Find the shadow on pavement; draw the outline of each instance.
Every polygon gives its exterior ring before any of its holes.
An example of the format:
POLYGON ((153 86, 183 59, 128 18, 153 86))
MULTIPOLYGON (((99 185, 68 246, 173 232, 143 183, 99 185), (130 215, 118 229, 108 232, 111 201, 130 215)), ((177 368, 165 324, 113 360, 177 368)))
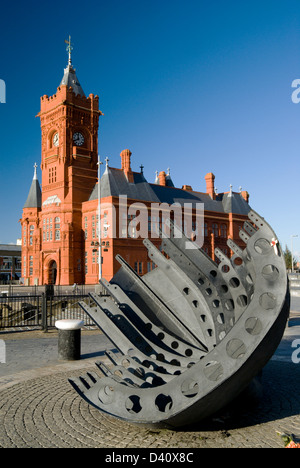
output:
POLYGON ((262 371, 262 375, 260 380, 261 385, 256 378, 251 385, 236 399, 232 403, 209 419, 192 426, 185 427, 185 431, 208 431, 237 429, 261 424, 294 416, 299 416, 300 412, 300 364, 296 364, 285 362, 271 360, 262 371))

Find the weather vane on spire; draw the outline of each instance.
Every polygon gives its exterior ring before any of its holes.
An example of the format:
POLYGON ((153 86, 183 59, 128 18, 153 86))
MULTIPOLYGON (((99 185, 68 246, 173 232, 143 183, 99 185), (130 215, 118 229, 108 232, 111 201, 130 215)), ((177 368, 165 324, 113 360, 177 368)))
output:
POLYGON ((71 52, 73 49, 71 41, 71 36, 69 36, 69 40, 65 40, 65 42, 67 45, 66 49, 68 53, 69 57, 68 61, 68 65, 71 66, 72 64, 71 56, 71 52))

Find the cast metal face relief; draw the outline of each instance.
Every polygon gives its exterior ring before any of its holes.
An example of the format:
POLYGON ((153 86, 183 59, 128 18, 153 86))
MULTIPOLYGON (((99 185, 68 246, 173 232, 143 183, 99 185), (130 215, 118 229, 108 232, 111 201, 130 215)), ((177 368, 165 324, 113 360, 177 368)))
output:
POLYGON ((111 282, 101 281, 110 296, 104 298, 92 293, 93 305, 79 304, 109 338, 119 352, 106 351, 112 366, 107 366, 100 362, 95 363, 103 376, 93 371, 79 378, 70 378, 70 383, 85 400, 103 412, 127 422, 175 428, 195 423, 214 414, 237 396, 261 370, 274 353, 283 335, 289 312, 289 292, 285 264, 281 248, 271 227, 255 211, 249 211, 249 219, 239 233, 245 248, 236 245, 230 238, 227 243, 234 255, 229 259, 219 248, 214 251, 220 263, 215 263, 200 249, 187 249, 188 239, 175 233, 176 227, 172 226, 170 238, 162 238, 162 253, 146 238, 144 243, 148 250, 149 259, 157 265, 155 269, 140 278, 122 257, 116 257, 122 266, 111 282))

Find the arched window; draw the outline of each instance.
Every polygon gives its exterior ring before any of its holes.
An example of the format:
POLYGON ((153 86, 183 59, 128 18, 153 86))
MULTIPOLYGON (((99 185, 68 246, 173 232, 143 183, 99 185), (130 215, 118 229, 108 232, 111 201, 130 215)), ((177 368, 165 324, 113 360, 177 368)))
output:
POLYGON ((55 240, 60 240, 60 217, 55 217, 55 240))
POLYGON ((34 225, 30 225, 29 232, 29 245, 33 245, 33 239, 34 227, 35 229, 34 225))
POLYGON ((212 226, 212 232, 216 238, 217 236, 218 238, 218 225, 217 223, 213 223, 212 226))
POLYGON ((221 237, 223 238, 227 238, 227 228, 226 224, 221 224, 221 237))

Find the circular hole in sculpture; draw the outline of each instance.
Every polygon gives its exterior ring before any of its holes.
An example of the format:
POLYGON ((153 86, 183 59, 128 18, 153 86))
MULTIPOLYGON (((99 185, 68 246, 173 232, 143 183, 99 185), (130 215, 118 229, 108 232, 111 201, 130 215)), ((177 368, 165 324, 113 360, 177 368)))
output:
POLYGON ((239 359, 243 357, 245 355, 246 351, 246 347, 244 343, 239 339, 231 339, 227 344, 226 349, 228 356, 234 359, 239 359))
POLYGON ((231 299, 229 299, 225 301, 225 308, 229 311, 233 310, 234 308, 234 301, 231 299))
POLYGON ((258 335, 261 333, 262 329, 262 324, 258 317, 251 317, 247 319, 245 323, 245 328, 247 332, 251 335, 258 335))
POLYGON ((125 359, 122 360, 122 365, 124 368, 128 368, 130 364, 130 361, 129 360, 125 358, 125 359))
POLYGON ((236 257, 233 261, 233 263, 237 266, 238 266, 242 265, 243 261, 241 257, 236 257))
POLYGON ((192 304, 196 309, 198 306, 198 301, 197 300, 193 300, 192 303, 192 304))
POLYGON ((198 396, 197 395, 199 391, 199 386, 197 382, 191 379, 188 379, 184 381, 181 386, 181 391, 184 396, 188 398, 192 398, 196 396, 198 396))
POLYGON ((248 299, 246 295, 241 295, 239 296, 238 296, 237 300, 237 304, 241 307, 246 307, 248 303, 248 299))
POLYGON ((153 376, 152 379, 152 384, 151 382, 152 387, 157 387, 165 384, 166 383, 161 377, 157 376, 153 376))
POLYGON ((223 368, 221 364, 219 362, 215 361, 211 361, 206 364, 206 365, 203 370, 205 377, 209 380, 213 381, 217 381, 221 379, 223 375, 223 368))
POLYGON ((240 280, 236 277, 232 277, 229 281, 230 286, 234 288, 235 288, 239 287, 240 283, 240 280))
POLYGON ((271 310, 275 308, 276 304, 276 298, 272 293, 268 292, 263 294, 262 294, 259 299, 259 302, 262 308, 266 310, 271 310))
POLYGON ((267 281, 274 282, 278 279, 279 275, 279 271, 274 265, 270 264, 269 265, 265 265, 262 270, 262 275, 267 281))
POLYGON ((126 410, 130 413, 133 414, 138 414, 142 409, 140 402, 140 397, 136 395, 132 395, 128 397, 125 403, 126 410))
POLYGON ((214 279, 217 275, 217 271, 213 270, 211 272, 210 270, 210 274, 214 279))
MULTIPOLYGON (((189 362, 187 366, 188 369, 195 365, 195 362, 189 362)), ((204 357, 199 358, 201 359, 204 357)))
POLYGON ((266 254, 270 252, 271 246, 268 240, 262 238, 260 239, 259 239, 255 242, 254 247, 255 251, 260 254, 266 254))
POLYGON ((173 401, 171 397, 168 395, 162 394, 160 394, 156 397, 155 402, 156 408, 161 412, 167 413, 166 412, 170 411, 173 405, 173 401))
POLYGON ((228 286, 224 284, 222 286, 221 284, 221 289, 223 293, 227 293, 228 291, 228 286))
POLYGON ((157 337, 159 340, 163 340, 165 336, 166 335, 162 332, 159 332, 157 336, 157 337))
POLYGON ((144 377, 145 375, 145 369, 142 367, 137 367, 137 368, 133 370, 133 375, 134 375, 140 378, 140 377, 144 377))
POLYGON ((205 291, 208 296, 209 296, 213 293, 212 292, 211 288, 207 288, 205 291))
POLYGON ((221 267, 221 271, 224 273, 228 273, 230 271, 230 267, 228 265, 224 265, 221 267))
POLYGON ((217 318, 217 322, 220 324, 224 324, 225 322, 225 318, 223 313, 219 313, 221 314, 218 314, 217 318))
POLYGON ((192 356, 193 352, 192 349, 188 348, 185 350, 185 355, 188 357, 192 356))
POLYGON ((212 304, 213 304, 214 309, 215 308, 218 308, 220 305, 220 300, 215 299, 212 304))
POLYGON ((183 289, 183 293, 186 295, 190 294, 189 293, 189 288, 187 287, 183 289))
POLYGON ((246 277, 246 281, 251 285, 253 284, 253 280, 250 274, 249 273, 246 277))
POLYGON ((147 368, 150 368, 151 366, 151 362, 147 360, 144 360, 142 363, 143 366, 147 368))
POLYGON ((180 362, 176 359, 172 359, 170 362, 171 365, 179 367, 180 366, 180 362))
POLYGON ((162 353, 158 353, 156 356, 156 360, 160 361, 161 362, 165 361, 165 357, 162 353))
MULTIPOLYGON (((148 375, 145 380, 145 383, 153 385, 153 375, 148 375)), ((148 385, 143 384, 141 385, 145 385, 146 388, 148 388, 148 385)))
POLYGON ((172 349, 177 349, 179 345, 177 341, 173 341, 171 344, 172 349))

